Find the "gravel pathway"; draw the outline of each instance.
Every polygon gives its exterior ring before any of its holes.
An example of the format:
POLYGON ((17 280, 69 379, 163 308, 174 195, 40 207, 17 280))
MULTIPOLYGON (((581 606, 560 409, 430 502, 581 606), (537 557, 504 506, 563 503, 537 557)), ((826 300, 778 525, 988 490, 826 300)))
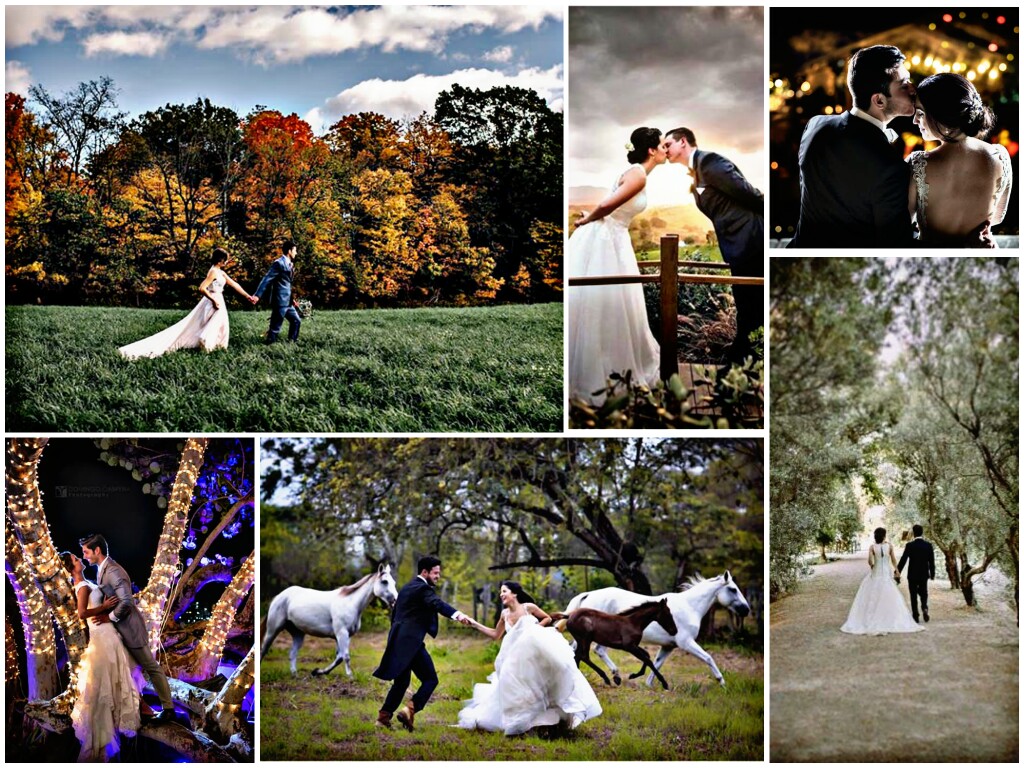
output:
MULTIPOLYGON (((929 584, 930 621, 925 632, 871 637, 849 635, 839 632, 862 578, 868 573, 866 552, 816 567, 814 575, 802 582, 797 592, 770 606, 770 758, 773 762, 832 761, 913 762, 1002 762, 1019 760, 1018 681, 1019 634, 1013 609, 996 595, 985 597, 982 611, 967 608, 959 591, 951 591, 946 580, 929 584)), ((909 604, 905 581, 900 588, 909 604)))

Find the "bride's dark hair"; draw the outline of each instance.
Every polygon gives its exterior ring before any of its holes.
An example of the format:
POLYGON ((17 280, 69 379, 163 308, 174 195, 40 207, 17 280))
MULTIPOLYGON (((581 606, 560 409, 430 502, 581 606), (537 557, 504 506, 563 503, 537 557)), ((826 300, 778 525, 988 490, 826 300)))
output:
POLYGON ((634 149, 627 152, 627 160, 632 164, 642 163, 648 156, 651 149, 657 148, 661 140, 661 133, 657 128, 641 127, 634 130, 630 137, 630 143, 634 149))
POLYGON ((516 597, 520 604, 524 604, 529 603, 536 604, 536 602, 523 588, 517 581, 506 580, 501 582, 501 586, 506 586, 516 597))
POLYGON ((994 125, 994 116, 990 109, 984 105, 976 88, 967 78, 955 73, 940 73, 924 79, 916 88, 917 99, 932 127, 945 139, 956 141, 958 132, 970 137, 984 138, 994 125), (942 129, 952 131, 947 135, 942 129))
POLYGON ((885 540, 886 534, 886 528, 880 527, 875 529, 874 534, 875 542, 881 544, 885 540))
POLYGON ((75 556, 69 551, 61 551, 58 556, 61 563, 68 573, 70 577, 73 573, 75 556))

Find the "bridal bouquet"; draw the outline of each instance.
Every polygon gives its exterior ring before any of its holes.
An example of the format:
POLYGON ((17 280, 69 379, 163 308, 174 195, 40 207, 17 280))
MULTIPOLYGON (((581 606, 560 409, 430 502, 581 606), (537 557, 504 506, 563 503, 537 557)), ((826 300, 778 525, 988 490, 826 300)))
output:
POLYGON ((312 302, 307 299, 300 299, 296 301, 296 307, 299 314, 302 319, 306 319, 311 317, 313 309, 312 308, 312 302))

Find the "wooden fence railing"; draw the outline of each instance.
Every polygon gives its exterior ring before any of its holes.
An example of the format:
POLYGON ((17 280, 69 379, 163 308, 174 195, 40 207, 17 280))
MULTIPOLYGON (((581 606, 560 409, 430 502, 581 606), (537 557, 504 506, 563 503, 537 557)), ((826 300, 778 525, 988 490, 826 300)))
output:
POLYGON ((680 283, 695 284, 764 285, 764 278, 708 274, 680 273, 679 268, 691 269, 695 268, 729 270, 728 264, 679 260, 679 235, 664 235, 660 242, 660 260, 638 261, 639 267, 660 266, 660 271, 656 274, 624 275, 607 275, 591 277, 575 277, 568 279, 569 286, 585 286, 648 283, 659 283, 661 324, 660 333, 660 375, 663 380, 667 380, 679 370, 677 334, 678 330, 678 296, 680 283))

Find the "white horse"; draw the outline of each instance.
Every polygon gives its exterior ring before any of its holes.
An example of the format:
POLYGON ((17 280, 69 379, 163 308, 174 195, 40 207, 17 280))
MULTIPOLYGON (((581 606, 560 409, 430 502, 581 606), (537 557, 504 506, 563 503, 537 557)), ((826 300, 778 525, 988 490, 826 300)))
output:
MULTIPOLYGON (((728 571, 721 575, 711 579, 694 577, 683 587, 683 591, 654 596, 642 595, 619 588, 613 587, 582 593, 571 600, 564 613, 569 613, 577 608, 584 607, 616 614, 645 602, 666 598, 678 631, 674 636, 668 634, 662 626, 655 622, 648 625, 641 641, 661 646, 654 663, 654 669, 660 669, 668 655, 677 647, 691 654, 705 663, 722 686, 726 683, 712 657, 697 644, 696 637, 703 617, 716 602, 740 617, 750 614, 749 605, 728 571)), ((605 646, 595 645, 594 650, 611 671, 616 684, 622 683, 617 668, 609 657, 605 646)), ((654 677, 653 671, 646 679, 647 686, 652 686, 654 677)))
POLYGON ((307 634, 316 637, 335 637, 337 646, 336 658, 328 667, 312 671, 314 675, 326 675, 343 660, 348 677, 352 676, 349 652, 350 637, 360 629, 361 615, 374 596, 378 597, 391 609, 397 599, 397 590, 389 565, 381 563, 376 572, 368 574, 354 584, 334 590, 315 590, 297 586, 289 587, 275 597, 270 606, 266 622, 266 632, 261 648, 261 659, 267 653, 278 634, 285 629, 292 635, 290 662, 291 674, 296 675, 297 655, 307 634))

